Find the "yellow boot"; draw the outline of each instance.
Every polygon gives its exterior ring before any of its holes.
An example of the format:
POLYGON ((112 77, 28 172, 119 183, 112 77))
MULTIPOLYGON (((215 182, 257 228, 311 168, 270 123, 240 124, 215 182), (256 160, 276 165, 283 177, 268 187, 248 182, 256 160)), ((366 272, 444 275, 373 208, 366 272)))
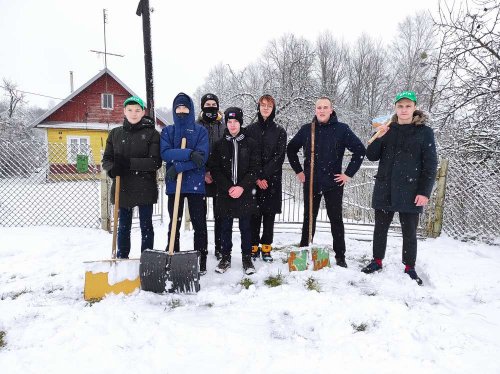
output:
POLYGON ((271 255, 272 246, 267 244, 263 244, 262 247, 262 259, 266 262, 272 262, 273 260, 272 256, 271 255))
POLYGON ((252 246, 252 252, 251 254, 252 258, 254 261, 258 259, 260 255, 260 250, 259 246, 255 245, 256 246, 252 246))

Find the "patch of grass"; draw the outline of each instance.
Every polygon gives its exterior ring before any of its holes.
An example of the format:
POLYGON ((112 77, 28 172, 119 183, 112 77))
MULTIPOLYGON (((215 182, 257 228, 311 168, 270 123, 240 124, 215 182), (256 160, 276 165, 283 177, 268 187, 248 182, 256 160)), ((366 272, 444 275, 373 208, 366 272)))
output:
POLYGON ((13 292, 9 295, 13 300, 17 299, 19 297, 24 294, 30 293, 32 291, 24 287, 24 289, 19 291, 13 292))
POLYGON ((357 283, 354 281, 351 280, 346 283, 350 286, 357 287, 357 283))
POLYGON ((46 291, 47 294, 50 294, 56 291, 61 291, 64 289, 61 287, 56 287, 52 286, 49 290, 46 291))
POLYGON ((4 331, 0 331, 0 349, 5 347, 7 344, 5 339, 6 335, 6 332, 4 331))
POLYGON ((363 332, 367 330, 369 325, 366 323, 354 324, 356 323, 351 323, 352 328, 353 328, 355 333, 358 332, 363 332))
POLYGON ((280 270, 276 276, 270 276, 266 279, 264 281, 265 284, 270 287, 276 287, 282 285, 284 282, 284 277, 281 273, 280 270))
POLYGON ((313 277, 312 276, 308 278, 305 283, 305 286, 308 290, 320 292, 321 290, 319 282, 313 277))
POLYGON ((59 274, 55 273, 50 273, 49 276, 53 277, 59 274))
POLYGON ((103 299, 95 298, 91 298, 93 299, 89 299, 85 305, 85 307, 91 307, 96 303, 100 302, 103 299))
POLYGON ((182 306, 181 300, 179 299, 172 299, 168 304, 172 310, 173 309, 174 309, 178 307, 182 306))
POLYGON ((242 285, 245 289, 249 289, 250 286, 254 284, 254 282, 249 278, 244 278, 240 281, 240 285, 242 285))

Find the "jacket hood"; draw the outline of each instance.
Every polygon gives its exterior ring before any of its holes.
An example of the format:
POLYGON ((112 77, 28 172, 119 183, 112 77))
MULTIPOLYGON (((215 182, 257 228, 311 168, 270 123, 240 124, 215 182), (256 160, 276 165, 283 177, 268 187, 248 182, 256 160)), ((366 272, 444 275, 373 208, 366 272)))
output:
MULTIPOLYGON (((336 114, 335 110, 334 110, 331 115, 327 123, 325 124, 333 124, 338 122, 337 114, 336 114)), ((319 122, 316 116, 314 116, 313 120, 317 125, 319 122)))
MULTIPOLYGON (((420 110, 415 110, 413 114, 413 118, 411 124, 413 124, 419 126, 426 124, 428 122, 429 118, 428 114, 427 114, 420 110)), ((397 115, 395 114, 391 117, 391 122, 396 123, 398 123, 397 115)))
POLYGON ((262 125, 268 125, 273 122, 276 114, 276 106, 274 105, 271 113, 267 119, 265 121, 264 119, 260 112, 260 101, 257 105, 257 112, 258 122, 262 125))
POLYGON ((172 116, 173 114, 174 124, 175 124, 181 120, 181 121, 194 123, 195 117, 194 105, 192 99, 186 94, 181 92, 174 98, 172 108, 172 116), (182 118, 174 111, 178 104, 182 104, 181 103, 187 106, 189 110, 188 116, 182 118))

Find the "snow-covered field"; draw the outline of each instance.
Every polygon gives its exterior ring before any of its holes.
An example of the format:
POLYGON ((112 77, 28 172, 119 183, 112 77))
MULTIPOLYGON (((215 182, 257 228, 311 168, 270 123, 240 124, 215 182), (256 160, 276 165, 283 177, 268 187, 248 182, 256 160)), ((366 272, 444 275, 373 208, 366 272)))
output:
MULTIPOLYGON (((139 291, 131 296, 114 295, 92 304, 83 301, 84 261, 109 258, 111 235, 100 230, 44 227, 0 228, 0 342, 5 344, 0 350, 0 373, 240 373, 491 373, 500 373, 500 276, 500 248, 476 243, 462 243, 445 237, 420 242, 417 269, 426 286, 420 288, 403 273, 400 238, 390 238, 384 270, 372 276, 360 272, 361 265, 371 257, 371 243, 347 239, 349 269, 334 267, 316 272, 289 273, 281 252, 274 255, 279 259, 272 264, 257 263, 257 274, 250 277, 254 283, 248 290, 239 284, 243 277, 239 252, 239 240, 235 240, 233 266, 228 273, 220 275, 213 272, 216 262, 211 253, 209 260, 209 273, 201 279, 201 291, 195 295, 158 295, 139 291), (281 272, 285 281, 283 285, 271 288, 264 283, 265 279, 281 272), (304 282, 312 276, 319 282, 320 292, 307 289, 304 282)), ((299 242, 299 233, 277 234, 275 245, 279 247, 299 242)), ((166 241, 166 225, 156 227, 156 248, 164 248, 166 241)), ((192 232, 182 232, 183 249, 188 249, 192 242, 192 232)), ((331 244, 330 234, 319 233, 315 243, 331 244)), ((139 231, 133 231, 133 255, 138 256, 139 231)))

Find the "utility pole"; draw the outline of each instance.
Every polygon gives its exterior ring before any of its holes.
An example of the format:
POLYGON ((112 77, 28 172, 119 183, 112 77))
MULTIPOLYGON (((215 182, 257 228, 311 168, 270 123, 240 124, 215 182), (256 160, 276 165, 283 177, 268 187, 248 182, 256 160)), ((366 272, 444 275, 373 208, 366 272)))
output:
POLYGON ((142 16, 143 30, 144 55, 145 67, 147 109, 148 115, 155 118, 154 105, 154 95, 153 72, 151 38, 151 32, 150 13, 149 0, 140 0, 138 6, 136 13, 138 16, 142 16))

